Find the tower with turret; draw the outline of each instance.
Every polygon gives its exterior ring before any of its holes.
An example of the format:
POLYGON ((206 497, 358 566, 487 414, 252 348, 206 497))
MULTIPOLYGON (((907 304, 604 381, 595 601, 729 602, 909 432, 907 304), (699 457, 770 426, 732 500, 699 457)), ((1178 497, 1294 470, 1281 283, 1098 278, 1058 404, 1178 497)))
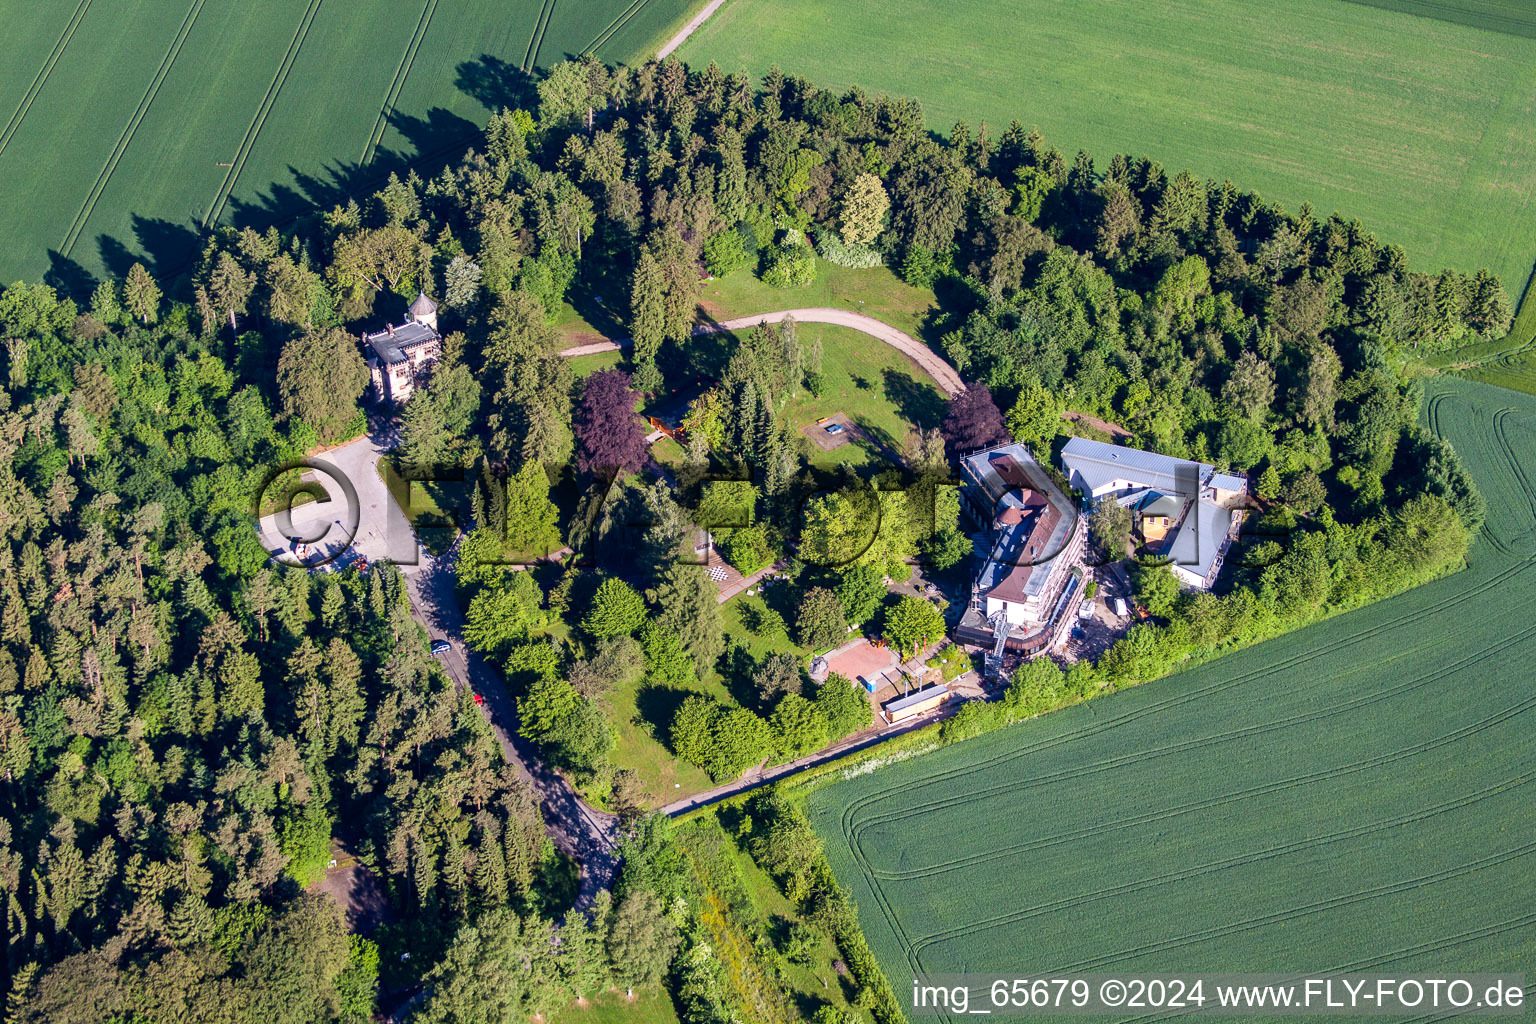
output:
POLYGON ((424 291, 420 291, 417 298, 413 301, 409 308, 409 316, 412 321, 430 327, 435 333, 438 329, 437 314, 437 304, 426 295, 424 291))
POLYGON ((397 405, 406 401, 427 378, 441 351, 441 340, 437 327, 437 304, 421 291, 409 307, 407 319, 399 325, 387 325, 383 331, 362 334, 363 349, 376 396, 384 402, 397 405))

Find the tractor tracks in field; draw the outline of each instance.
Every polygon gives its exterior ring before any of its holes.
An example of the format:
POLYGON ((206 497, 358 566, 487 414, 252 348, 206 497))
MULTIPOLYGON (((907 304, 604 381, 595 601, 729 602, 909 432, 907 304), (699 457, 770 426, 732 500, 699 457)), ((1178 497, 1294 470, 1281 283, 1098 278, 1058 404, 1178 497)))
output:
POLYGON ((321 6, 324 0, 310 0, 280 64, 259 105, 244 135, 233 159, 202 223, 205 230, 218 221, 237 183, 257 139, 299 54, 321 6))
POLYGON ((71 41, 79 25, 92 4, 93 0, 80 0, 63 31, 5 126, 0 132, 0 155, 4 152, 71 41))
MULTIPOLYGON (((1208 698, 1214 694, 1330 656, 1361 641, 1418 622, 1473 599, 1531 569, 1534 563, 1526 558, 1470 587, 1423 607, 1270 664, 1198 688, 1150 702, 1138 708, 1076 730, 993 755, 980 761, 923 778, 921 787, 945 783, 1139 720, 1148 716, 1208 698)), ((1013 788, 1017 783, 1010 781, 955 797, 941 798, 855 821, 866 806, 887 801, 898 789, 910 795, 911 786, 893 783, 851 802, 841 815, 844 838, 854 847, 857 834, 870 826, 902 820, 923 813, 982 798, 993 793, 1013 788)), ((1401 654, 1410 654, 1439 642, 1429 638, 1422 644, 1401 654)))
POLYGON ((1191 932, 1138 946, 1129 947, 1057 967, 1052 970, 1068 973, 1098 970, 1134 957, 1163 952, 1197 943, 1226 937, 1255 929, 1286 924, 1297 919, 1417 889, 1454 881, 1477 872, 1501 866, 1536 853, 1536 840, 1438 870, 1329 897, 1191 932))
MULTIPOLYGON (((1525 714, 1536 707, 1536 697, 1530 697, 1480 720, 1410 747, 1299 777, 1183 807, 1141 816, 1135 820, 1108 823, 1103 826, 1047 839, 973 857, 965 866, 1059 842, 1074 841, 1098 833, 1170 818, 1182 813, 1191 813, 1221 804, 1384 766, 1416 756, 1446 745, 1459 742, 1525 714)), ((851 855, 869 880, 870 890, 894 934, 898 936, 914 971, 921 971, 919 952, 931 945, 1013 923, 1052 909, 1062 909, 1097 897, 1092 893, 1063 901, 1060 908, 1029 908, 956 927, 941 933, 913 938, 908 935, 881 883, 892 880, 914 881, 944 872, 949 865, 934 865, 927 869, 913 869, 911 878, 892 879, 876 870, 870 862, 862 846, 862 828, 856 828, 852 837, 845 835, 851 855)), ((1398 688, 1403 689, 1420 685, 1435 677, 1441 677, 1485 656, 1490 652, 1514 646, 1536 635, 1535 625, 1485 650, 1470 654, 1460 661, 1398 688)), ((1480 791, 1474 799, 1482 799, 1530 781, 1528 775, 1480 791)), ((1443 806, 1441 810, 1450 810, 1474 801, 1463 799, 1443 806)), ((1300 842, 1298 849, 1322 841, 1317 837, 1300 842)), ((1061 773, 1062 777, 1071 777, 1081 772, 1061 773)), ((1187 746, 1199 746, 1201 741, 1192 741, 1187 746)), ((1143 886, 1133 883, 1128 892, 1143 886)), ((1054 776, 1041 778, 1053 782, 1054 776)), ((1133 754, 1126 761, 1138 759, 1133 754)), ((1251 731, 1261 731, 1261 727, 1254 727, 1251 731)), ((1021 785, 1038 780, 1025 780, 1021 785)), ((964 802, 956 799, 951 805, 964 802)))
POLYGON ((598 47, 604 45, 610 40, 649 4, 650 0, 634 0, 613 19, 586 45, 583 52, 595 52, 598 47))
MULTIPOLYGON (((1127 723, 1283 669, 1301 667, 1367 639, 1408 628, 1472 600, 1479 600, 1536 567, 1536 559, 1489 530, 1491 545, 1510 560, 1502 567, 1482 568, 1470 586, 1352 634, 1322 644, 1259 670, 1152 702, 1141 708, 1081 727, 1064 736, 1047 739, 919 780, 918 788, 933 783, 963 784, 971 774, 1127 723)), ((870 828, 905 820, 912 806, 859 821, 864 810, 899 791, 910 796, 912 786, 892 784, 852 801, 841 813, 842 833, 852 856, 868 879, 872 896, 914 970, 921 970, 920 955, 928 947, 1018 919, 1113 896, 1145 885, 1136 881, 1048 904, 910 939, 882 882, 920 879, 949 869, 946 864, 900 872, 876 871, 860 841, 870 828)), ((1454 880, 1464 874, 1517 860, 1536 850, 1534 843, 1466 864, 1176 936, 1144 946, 1108 953, 1060 969, 1081 970, 1121 963, 1138 956, 1210 940, 1422 887, 1454 880)), ((1536 515, 1536 491, 1528 468, 1521 463, 1509 420, 1518 410, 1505 408, 1488 414, 1482 409, 1458 410, 1454 417, 1470 416, 1472 436, 1498 450, 1489 453, 1495 468, 1505 470, 1532 513, 1536 515)), ((1453 731, 1408 748, 1314 773, 1310 780, 1373 768, 1454 743, 1530 712, 1536 699, 1526 699, 1453 731)), ((1508 926, 1536 921, 1536 913, 1518 919, 1432 940, 1332 969, 1330 973, 1362 970, 1493 936, 1508 926)), ((1208 800, 1166 812, 1156 812, 953 861, 955 867, 970 867, 1002 856, 1204 808, 1208 800)), ((1536 630, 1527 627, 1392 689, 1394 693, 1465 668, 1528 640, 1536 630)), ((1448 811, 1528 783, 1531 777, 1524 774, 1439 807, 1414 813, 1415 818, 1448 811)), ((1004 785, 969 791, 963 796, 926 801, 921 807, 929 811, 957 805, 1030 782, 1016 780, 1004 785)), ((1430 400, 1426 420, 1443 437, 1448 395, 1436 395, 1430 400)), ((1308 776, 1214 799, 1224 803, 1309 780, 1308 776)), ((1299 846, 1352 838, 1361 832, 1357 828, 1297 842, 1299 846)), ((1240 857, 1178 872, 1181 877, 1240 863, 1240 857)), ((1433 643, 1406 644, 1397 655, 1418 655, 1433 643)), ((1394 818, 1379 823, 1380 829, 1392 829, 1412 822, 1394 818)), ((1273 849, 1244 855, 1265 860, 1281 853, 1273 849)), ((1181 1015, 1173 1012, 1139 1018, 1142 1022, 1181 1015)), ((1074 772, 1063 771, 1041 778, 1070 777, 1074 772)), ((1098 763, 1074 773, 1105 768, 1098 763)), ((1517 527, 1517 541, 1530 532, 1517 527)))
POLYGON ((438 6, 439 0, 427 0, 413 35, 408 44, 385 96, 381 109, 359 162, 360 167, 368 165, 373 158, 386 133, 407 79, 413 68, 416 57, 438 6))
MULTIPOLYGON (((1167 822, 1171 819, 1386 766, 1425 754, 1451 743, 1460 741, 1524 714, 1536 706, 1536 698, 1530 698, 1454 730, 1400 749, 1179 805, 985 851, 949 861, 901 871, 886 872, 870 869, 873 876, 888 881, 913 881, 983 864, 1002 858, 1144 825, 1167 822)), ((1048 776, 1021 782, 1020 787, 1077 777, 1087 772, 1063 773, 1061 779, 1048 776)), ((1536 634, 1534 628, 1500 646, 1507 647, 1536 634)), ((1441 676, 1464 666, 1458 663, 1433 675, 1441 676)), ((1113 770, 1121 765, 1096 765, 1094 771, 1113 770)), ((1415 682, 1415 686, 1432 680, 1432 676, 1415 682)))
POLYGON ((529 42, 521 70, 531 73, 536 66, 539 52, 558 0, 543 0, 540 13, 529 42))
MULTIPOLYGON (((1485 538, 1501 554, 1518 559, 1531 557, 1529 553, 1518 550, 1518 545, 1536 533, 1536 487, 1527 468, 1516 455, 1519 447, 1510 437, 1507 419, 1517 411, 1507 406, 1493 410, 1492 416, 1484 420, 1481 409, 1472 409, 1473 426, 1478 428, 1477 436, 1484 437, 1498 453, 1499 459, 1508 471, 1507 476, 1515 485, 1525 503, 1525 527, 1507 538, 1486 522, 1482 531, 1485 538)), ((1442 411, 1448 399, 1459 396, 1443 393, 1432 396, 1427 404, 1425 418, 1428 425, 1435 434, 1443 437, 1442 411)))
MULTIPOLYGON (((1306 975, 1295 975, 1288 981, 1301 982, 1305 977, 1337 976, 1347 974, 1380 973, 1379 969, 1428 954, 1439 953, 1462 945, 1536 925, 1536 911, 1491 924, 1481 926, 1448 936, 1440 937, 1377 955, 1327 967, 1306 975)), ((1128 1019, 1119 1024, 1150 1024, 1155 1021, 1176 1019, 1200 1011, 1180 1009, 1128 1019)), ((1446 1014, 1434 1013, 1404 1019, 1403 1024, 1419 1024, 1461 1017, 1465 1011, 1446 1014)), ((1527 994, 1532 989, 1527 985, 1527 994)))
POLYGON ((83 232, 90 217, 149 110, 183 47, 204 5, 207 0, 193 0, 145 93, 118 139, 80 209, 76 214, 58 250, 62 256, 69 257, 83 232))
MULTIPOLYGON (((1449 664, 1419 676, 1412 676, 1393 686, 1375 690, 1351 700, 1332 703, 1323 708, 1106 759, 1094 763, 1024 779, 1011 779, 1006 784, 966 793, 964 797, 935 801, 861 822, 852 829, 851 844, 862 852, 864 835, 872 828, 905 820, 912 814, 925 814, 958 806, 999 793, 1039 785, 1050 785, 1108 771, 1117 771, 1163 756, 1186 754, 1211 746, 1249 738, 1358 711, 1373 704, 1395 699, 1535 637, 1536 626, 1530 626, 1480 650, 1471 651, 1449 664)), ((1536 705, 1535 697, 1480 722, 1415 746, 1341 765, 1299 779, 1314 781, 1321 777, 1359 771, 1428 750, 1496 724, 1512 714, 1519 714, 1536 705)), ((949 869, 954 861, 901 872, 878 872, 869 864, 865 868, 877 877, 899 880, 923 877, 949 869)), ((1007 854, 1009 849, 998 849, 969 859, 982 861, 1007 854)), ((1149 821, 1185 812, 1176 807, 1148 817, 1149 821)), ((1284 787, 1283 783, 1272 783, 1253 791, 1257 794, 1284 787)), ((1191 805, 1191 809, 1202 809, 1225 801, 1217 800, 1191 805)), ((1049 837, 1053 842, 1077 837, 1070 833, 1063 837, 1049 837)), ((1409 657, 1415 652, 1405 652, 1399 657, 1409 657)))
POLYGON ((1150 889, 1160 885, 1197 878, 1230 868, 1253 864, 1329 844, 1363 838, 1421 822, 1521 788, 1536 779, 1536 773, 1528 773, 1439 804, 1353 826, 1319 836, 1310 836, 1258 850, 1234 855, 1153 876, 1073 895, 920 937, 912 945, 913 959, 920 960, 922 950, 938 943, 1086 904, 1150 889))

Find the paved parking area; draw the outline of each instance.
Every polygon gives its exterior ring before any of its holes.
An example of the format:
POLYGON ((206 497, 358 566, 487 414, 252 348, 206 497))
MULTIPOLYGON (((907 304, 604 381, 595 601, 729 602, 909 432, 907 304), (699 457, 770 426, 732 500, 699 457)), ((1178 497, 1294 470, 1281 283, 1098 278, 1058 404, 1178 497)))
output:
POLYGON ((424 559, 415 535, 399 506, 393 501, 376 467, 382 449, 373 437, 364 437, 309 459, 313 467, 305 470, 302 481, 319 486, 327 497, 294 507, 289 517, 274 513, 259 520, 259 534, 269 553, 284 564, 316 567, 328 564, 345 564, 361 556, 369 561, 392 560, 408 573, 419 567, 424 559))

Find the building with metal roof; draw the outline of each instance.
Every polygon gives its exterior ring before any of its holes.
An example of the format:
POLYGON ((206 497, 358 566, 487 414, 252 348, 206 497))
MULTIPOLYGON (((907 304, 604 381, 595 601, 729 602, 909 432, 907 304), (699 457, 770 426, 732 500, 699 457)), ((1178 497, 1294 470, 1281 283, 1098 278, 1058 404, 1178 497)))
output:
POLYGON ((1174 575, 1187 585, 1197 589, 1208 589, 1214 584, 1230 542, 1234 523, 1234 512, 1212 501, 1201 500, 1172 535, 1167 551, 1174 575))
POLYGON ((1144 539, 1171 559, 1171 568, 1183 584, 1206 590, 1214 583, 1237 520, 1234 510, 1248 489, 1244 477, 1218 472, 1210 464, 1074 437, 1062 448, 1061 461, 1073 488, 1084 495, 1085 504, 1097 499, 1112 499, 1133 512, 1144 539))
POLYGON ((883 710, 890 724, 896 724, 934 710, 954 694, 943 683, 909 693, 885 704, 883 710))

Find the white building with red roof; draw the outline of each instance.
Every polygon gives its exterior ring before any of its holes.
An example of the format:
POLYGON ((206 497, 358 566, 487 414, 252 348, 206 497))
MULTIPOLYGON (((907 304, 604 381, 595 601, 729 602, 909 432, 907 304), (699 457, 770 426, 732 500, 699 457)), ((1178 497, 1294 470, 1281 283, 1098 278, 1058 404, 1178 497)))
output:
POLYGON ((974 579, 970 606, 957 629, 957 639, 1033 655, 1054 646, 1065 609, 1075 595, 1079 577, 1071 571, 1081 556, 1085 531, 1074 505, 1023 445, 1014 443, 978 452, 961 459, 962 504, 983 535, 987 552, 974 579))

